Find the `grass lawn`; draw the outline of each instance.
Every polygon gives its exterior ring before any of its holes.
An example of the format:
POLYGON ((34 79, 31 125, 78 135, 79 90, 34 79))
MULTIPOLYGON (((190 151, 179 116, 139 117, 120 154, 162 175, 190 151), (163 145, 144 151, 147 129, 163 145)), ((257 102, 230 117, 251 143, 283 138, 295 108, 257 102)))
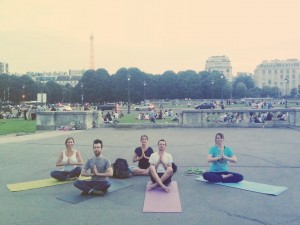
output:
MULTIPOLYGON (((18 119, 0 119, 0 135, 14 134, 21 133, 32 133, 36 132, 36 121, 34 120, 24 120, 22 117, 21 119, 17 118, 18 119)), ((124 118, 119 118, 119 123, 135 123, 140 124, 138 123, 146 124, 151 122, 148 120, 141 120, 135 119, 138 117, 139 111, 136 111, 132 109, 131 110, 130 114, 127 113, 127 108, 123 107, 122 110, 124 114, 124 118)), ((178 105, 174 106, 170 104, 166 104, 165 106, 164 104, 164 110, 173 108, 171 109, 177 108, 178 110, 187 109, 187 106, 183 105, 178 105)), ((248 109, 252 108, 243 104, 241 105, 237 105, 225 106, 225 109, 248 109)), ((163 123, 173 123, 175 124, 179 122, 176 122, 172 121, 172 117, 168 117, 168 118, 160 120, 156 120, 157 125, 158 124, 163 123)), ((280 106, 276 106, 276 108, 282 108, 285 106, 283 105, 278 105, 280 106)), ((195 107, 192 105, 191 110, 195 107)), ((104 115, 106 114, 106 110, 103 114, 104 115)), ((290 104, 289 106, 294 106, 290 104)))
POLYGON ((34 120, 28 120, 20 119, 16 118, 18 119, 1 119, 0 122, 0 135, 3 135, 15 133, 34 133, 36 130, 36 121, 34 120))

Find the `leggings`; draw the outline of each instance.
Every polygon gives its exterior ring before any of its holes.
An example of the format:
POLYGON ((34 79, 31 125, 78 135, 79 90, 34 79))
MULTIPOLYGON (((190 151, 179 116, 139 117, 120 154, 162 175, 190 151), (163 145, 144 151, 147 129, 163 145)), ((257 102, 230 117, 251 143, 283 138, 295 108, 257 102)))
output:
POLYGON ((65 181, 71 178, 78 177, 80 176, 81 172, 81 167, 77 167, 72 170, 70 171, 52 171, 50 175, 54 178, 60 181, 65 181))
POLYGON ((243 180, 243 176, 241 174, 230 172, 207 172, 203 173, 203 178, 208 181, 211 182, 215 182, 232 183, 237 183, 243 180), (224 179, 222 176, 223 175, 229 175, 227 174, 231 174, 233 175, 229 177, 224 179))

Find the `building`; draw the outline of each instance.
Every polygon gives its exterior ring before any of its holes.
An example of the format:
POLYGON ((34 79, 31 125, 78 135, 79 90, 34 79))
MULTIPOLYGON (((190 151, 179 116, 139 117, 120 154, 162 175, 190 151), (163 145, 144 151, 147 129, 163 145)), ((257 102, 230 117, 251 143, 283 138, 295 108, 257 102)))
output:
POLYGON ((70 68, 69 72, 69 76, 82 76, 84 74, 85 70, 71 70, 70 68))
POLYGON ((254 78, 256 86, 260 88, 265 87, 263 86, 278 87, 283 95, 287 92, 289 94, 291 89, 295 88, 300 89, 300 61, 296 59, 279 60, 275 59, 269 61, 265 60, 260 64, 256 68, 254 72, 254 78))
POLYGON ((69 84, 73 87, 75 87, 78 83, 82 76, 84 72, 84 70, 69 70, 69 74, 66 72, 27 72, 26 75, 30 77, 37 82, 46 83, 50 81, 53 81, 61 85, 66 86, 64 85, 69 84))
POLYGON ((223 55, 224 56, 213 56, 209 57, 206 61, 205 70, 209 72, 215 71, 219 71, 221 73, 231 82, 232 80, 232 68, 231 63, 228 57, 223 55))
POLYGON ((9 68, 8 63, 2 62, 0 62, 0 74, 9 74, 9 68))

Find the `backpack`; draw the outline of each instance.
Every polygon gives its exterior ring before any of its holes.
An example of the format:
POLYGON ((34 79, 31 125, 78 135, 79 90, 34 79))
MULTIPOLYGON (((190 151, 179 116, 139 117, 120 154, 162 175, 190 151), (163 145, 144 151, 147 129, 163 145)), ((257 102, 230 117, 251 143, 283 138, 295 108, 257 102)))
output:
POLYGON ((129 170, 128 168, 128 164, 126 160, 121 158, 117 158, 119 159, 116 159, 115 163, 112 164, 113 170, 113 177, 122 179, 127 178, 131 177, 130 176, 129 170))

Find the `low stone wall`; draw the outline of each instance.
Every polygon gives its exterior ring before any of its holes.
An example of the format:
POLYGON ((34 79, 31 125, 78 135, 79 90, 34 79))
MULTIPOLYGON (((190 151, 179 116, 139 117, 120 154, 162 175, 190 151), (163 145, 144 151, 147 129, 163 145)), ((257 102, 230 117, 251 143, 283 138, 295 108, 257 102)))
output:
POLYGON ((65 111, 61 112, 57 111, 49 112, 37 112, 36 125, 36 129, 39 130, 53 130, 60 129, 64 127, 68 127, 69 128, 74 127, 74 129, 76 124, 76 129, 89 129, 95 127, 99 127, 103 124, 102 113, 101 111, 65 111))
POLYGON ((180 114, 180 118, 179 123, 181 127, 242 127, 282 127, 300 127, 300 109, 268 109, 270 110, 250 109, 247 110, 243 109, 234 109, 232 110, 183 110, 180 114), (272 115, 271 119, 267 118, 266 116, 268 113, 272 115), (282 115, 285 114, 284 119, 281 119, 280 115, 282 115), (259 118, 259 121, 254 118, 259 118))

